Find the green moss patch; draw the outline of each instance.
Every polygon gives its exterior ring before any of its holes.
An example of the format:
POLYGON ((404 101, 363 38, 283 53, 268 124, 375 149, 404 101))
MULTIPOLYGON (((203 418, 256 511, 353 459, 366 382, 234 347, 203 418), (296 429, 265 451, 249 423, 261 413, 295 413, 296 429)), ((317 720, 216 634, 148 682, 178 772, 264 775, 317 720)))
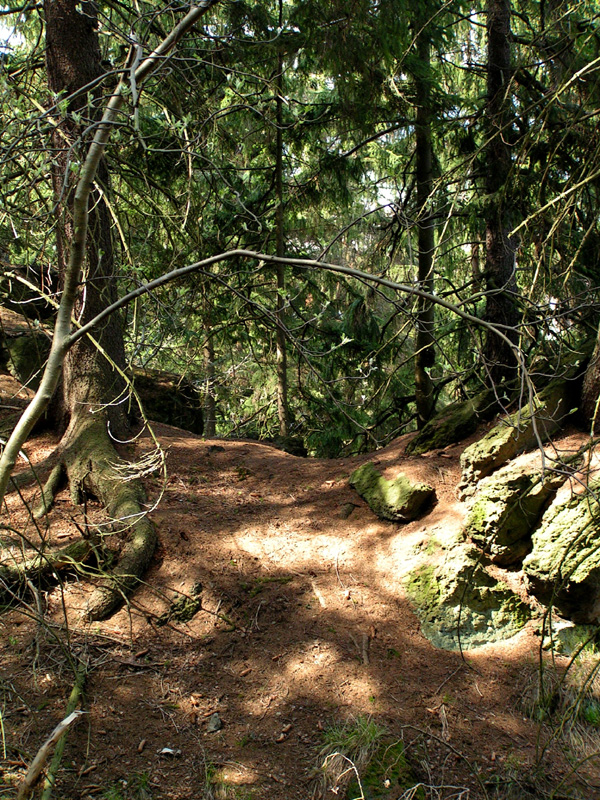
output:
POLYGON ((464 533, 496 563, 507 566, 523 558, 531 550, 531 533, 541 516, 546 505, 564 481, 564 477, 552 475, 544 479, 540 470, 507 466, 480 487, 465 525, 464 533))
POLYGON ((420 454, 456 443, 471 435, 482 421, 489 420, 498 409, 494 393, 489 390, 481 393, 472 399, 448 405, 431 419, 408 445, 405 451, 409 454, 420 454))
POLYGON ((443 561, 436 566, 428 565, 418 568, 407 581, 407 592, 421 621, 422 632, 434 645, 442 649, 453 650, 460 648, 468 649, 508 638, 516 634, 530 618, 531 611, 509 587, 490 576, 479 562, 478 551, 464 545, 460 545, 448 551, 443 561))
POLYGON ((568 397, 572 384, 566 380, 557 380, 547 387, 532 406, 526 406, 513 414, 506 417, 485 435, 465 449, 461 457, 462 478, 459 488, 464 497, 472 494, 478 481, 506 463, 516 455, 532 448, 538 444, 538 436, 543 442, 561 427, 570 410, 568 397))
POLYGON ((33 333, 16 336, 8 336, 3 339, 3 351, 1 359, 12 376, 20 382, 33 390, 37 390, 41 379, 41 371, 50 351, 50 339, 42 333, 33 333))
POLYGON ((372 462, 368 462, 353 472, 350 479, 350 484, 380 518, 392 521, 407 522, 416 518, 434 502, 435 492, 431 486, 421 483, 412 483, 405 475, 401 474, 394 480, 387 480, 376 469, 372 462))
POLYGON ((533 547, 531 554, 525 559, 523 566, 531 591, 545 602, 552 602, 560 612, 577 623, 594 623, 600 621, 600 505, 596 497, 600 488, 597 481, 588 492, 574 496, 562 503, 550 507, 543 517, 540 525, 532 537, 533 547))
MULTIPOLYGON (((404 746, 401 741, 388 742, 384 741, 372 757, 365 771, 360 777, 361 783, 360 788, 356 779, 352 780, 345 795, 347 800, 356 800, 362 797, 366 800, 395 800, 400 794, 415 787, 418 783, 405 756, 404 746)), ((423 788, 419 786, 410 796, 417 800, 424 800, 425 796, 423 788)))

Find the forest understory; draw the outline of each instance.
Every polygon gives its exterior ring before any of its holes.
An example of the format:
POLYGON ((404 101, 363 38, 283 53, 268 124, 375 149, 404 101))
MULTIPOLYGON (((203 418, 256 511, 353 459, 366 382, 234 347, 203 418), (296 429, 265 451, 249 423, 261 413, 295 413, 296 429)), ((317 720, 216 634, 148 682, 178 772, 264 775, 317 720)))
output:
MULTIPOLYGON (((84 713, 69 735, 54 794, 62 800, 226 798, 280 800, 361 796, 356 784, 347 790, 355 765, 364 780, 364 751, 403 742, 402 769, 397 771, 398 756, 381 766, 362 788, 365 798, 600 798, 597 757, 600 729, 592 723, 570 724, 558 690, 556 713, 546 712, 540 698, 540 658, 545 686, 555 688, 570 659, 541 651, 541 612, 514 638, 461 653, 435 649, 420 632, 420 623, 405 595, 405 580, 437 534, 459 532, 465 518, 465 504, 458 501, 459 457, 468 441, 420 456, 405 456, 408 434, 372 456, 333 460, 300 459, 268 445, 248 440, 206 440, 173 427, 153 426, 167 455, 168 482, 156 476, 145 478, 150 506, 161 499, 150 515, 158 531, 159 547, 144 583, 122 610, 106 622, 85 623, 82 618, 91 584, 72 576, 52 585, 25 588, 2 614, 2 698, 3 798, 11 798, 39 747, 64 715, 77 664, 85 664, 85 687, 80 706, 84 713), (352 470, 369 459, 391 476, 396 470, 436 486, 437 503, 425 517, 404 525, 380 521, 347 483, 352 470), (343 768, 326 778, 322 767, 328 752, 348 752, 343 768)), ((48 535, 48 546, 63 546, 79 537, 82 527, 102 524, 105 515, 99 506, 74 507, 65 490, 44 523, 33 524, 16 492, 7 497, 11 526, 29 540, 48 535)), ((44 434, 27 444, 27 457, 41 467, 57 442, 44 434)), ((19 405, 18 386, 9 376, 1 376, 2 405, 19 405)), ((583 435, 567 430, 553 444, 562 451, 577 449, 583 435)), ((129 454, 139 461, 155 445, 143 435, 129 454)), ((36 487, 21 490, 30 505, 36 487)))

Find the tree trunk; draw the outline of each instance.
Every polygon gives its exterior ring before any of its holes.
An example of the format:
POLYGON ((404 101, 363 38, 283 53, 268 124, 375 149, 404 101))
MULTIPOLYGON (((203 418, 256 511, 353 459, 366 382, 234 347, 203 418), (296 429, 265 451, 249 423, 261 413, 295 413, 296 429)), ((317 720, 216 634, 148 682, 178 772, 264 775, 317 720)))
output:
MULTIPOLYGON (((487 39, 488 43, 487 88, 486 191, 490 198, 486 221, 486 256, 484 277, 487 296, 485 319, 490 323, 509 327, 504 331, 515 344, 518 338, 516 328, 519 319, 515 298, 517 289, 515 275, 516 241, 510 234, 513 224, 510 211, 510 199, 508 189, 511 167, 511 153, 506 141, 509 131, 511 115, 509 90, 512 76, 511 57, 511 0, 487 0, 487 39)), ((492 333, 488 333, 484 349, 484 357, 490 382, 495 385, 513 376, 518 363, 509 344, 492 333)))
POLYGON ((204 330, 205 339, 203 349, 204 371, 204 436, 208 439, 216 437, 216 405, 215 382, 215 361, 214 340, 211 320, 205 317, 204 330))
MULTIPOLYGON (((128 530, 129 536, 116 569, 94 593, 88 606, 88 617, 97 618, 107 616, 119 605, 148 565, 155 548, 156 536, 153 526, 143 513, 144 492, 139 480, 126 480, 115 468, 120 461, 110 434, 121 436, 127 429, 124 370, 125 364, 122 317, 114 313, 96 329, 94 339, 83 337, 66 353, 60 384, 51 405, 51 415, 63 436, 60 446, 61 459, 44 489, 39 512, 47 511, 64 475, 70 484, 73 501, 80 502, 83 494, 93 495, 103 502, 115 527, 128 530)), ((97 82, 102 74, 95 4, 73 0, 47 0, 44 4, 46 23, 46 54, 48 85, 54 97, 67 97, 66 114, 63 122, 53 135, 52 178, 57 218, 57 264, 60 280, 64 283, 75 234, 72 212, 77 178, 72 169, 79 155, 82 163, 89 143, 84 140, 82 131, 101 116, 101 94, 97 82)), ((117 299, 110 215, 104 198, 108 190, 108 174, 105 163, 101 160, 89 200, 88 230, 82 280, 74 308, 75 318, 83 325, 117 299)))
MULTIPOLYGON (((278 409, 279 435, 286 438, 289 434, 289 424, 286 339, 284 324, 285 298, 285 282, 284 265, 280 263, 276 265, 277 290, 276 319, 277 405, 278 409)), ((283 155, 283 54, 279 47, 277 68, 276 89, 276 171, 275 179, 276 187, 276 254, 279 258, 285 255, 284 228, 283 155)), ((279 26, 281 30, 283 20, 283 9, 282 0, 279 0, 279 26)))
POLYGON ((590 425, 590 430, 595 434, 600 433, 600 415, 598 407, 600 395, 600 328, 592 357, 588 366, 584 377, 580 407, 580 415, 586 425, 590 425))
MULTIPOLYGON (((418 47, 419 62, 425 74, 415 81, 417 110, 415 127, 416 137, 417 218, 418 238, 418 276, 419 288, 429 293, 434 292, 434 266, 435 233, 430 204, 433 185, 433 160, 431 118, 431 101, 429 79, 430 57, 430 44, 425 32, 421 31, 418 47)), ((422 428, 434 411, 434 386, 428 371, 433 365, 435 360, 434 339, 434 304, 420 297, 418 303, 415 366, 415 392, 418 428, 422 428)))
MULTIPOLYGON (((67 113, 62 125, 53 134, 52 180, 58 218, 57 235, 57 268, 62 282, 66 271, 73 233, 72 209, 76 175, 71 168, 74 162, 73 153, 80 155, 86 144, 81 138, 83 128, 99 118, 100 87, 86 91, 82 89, 98 80, 102 74, 95 5, 90 2, 79 3, 74 0, 48 0, 45 4, 46 28, 46 54, 48 85, 54 96, 68 96, 67 113), (73 114, 79 115, 81 122, 74 120, 73 114)), ((122 320, 120 313, 108 318, 96 331, 95 338, 105 354, 87 337, 82 338, 66 355, 61 383, 52 405, 51 415, 58 428, 64 431, 71 422, 77 427, 77 416, 102 411, 109 420, 113 431, 121 435, 126 430, 125 403, 121 402, 126 386, 118 371, 125 368, 122 320)), ((75 315, 80 323, 84 324, 117 299, 110 215, 104 197, 108 190, 108 175, 105 162, 101 161, 90 201, 89 223, 84 284, 76 303, 75 315)))

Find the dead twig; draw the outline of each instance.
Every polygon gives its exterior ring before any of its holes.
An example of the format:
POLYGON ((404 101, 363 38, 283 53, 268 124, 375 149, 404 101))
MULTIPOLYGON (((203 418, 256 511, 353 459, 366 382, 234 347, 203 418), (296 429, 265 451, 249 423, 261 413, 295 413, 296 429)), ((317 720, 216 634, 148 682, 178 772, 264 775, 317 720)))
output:
POLYGON ((85 712, 79 711, 73 711, 58 724, 50 736, 43 744, 30 766, 28 771, 19 788, 17 795, 17 800, 28 800, 35 784, 39 778, 42 771, 55 745, 61 738, 79 718, 85 712))

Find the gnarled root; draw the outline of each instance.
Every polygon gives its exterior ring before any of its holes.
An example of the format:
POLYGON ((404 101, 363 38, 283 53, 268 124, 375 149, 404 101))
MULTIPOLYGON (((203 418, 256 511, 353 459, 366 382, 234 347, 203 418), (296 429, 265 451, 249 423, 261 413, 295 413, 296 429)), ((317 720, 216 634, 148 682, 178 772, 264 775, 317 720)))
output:
POLYGON ((38 508, 42 513, 49 508, 65 476, 68 481, 73 501, 79 504, 86 495, 95 497, 103 504, 112 521, 113 530, 127 531, 127 540, 121 552, 118 563, 91 595, 85 614, 89 620, 106 618, 117 609, 136 586, 149 564, 155 550, 157 539, 155 530, 144 509, 145 493, 140 478, 127 469, 127 464, 118 456, 107 430, 104 416, 82 413, 70 425, 61 444, 61 457, 44 488, 42 500, 38 508))
POLYGON ((4 562, 0 565, 0 581, 7 586, 14 586, 22 583, 31 578, 50 575, 63 570, 80 570, 82 565, 86 563, 93 551, 90 542, 82 539, 54 552, 40 553, 24 561, 4 562))

